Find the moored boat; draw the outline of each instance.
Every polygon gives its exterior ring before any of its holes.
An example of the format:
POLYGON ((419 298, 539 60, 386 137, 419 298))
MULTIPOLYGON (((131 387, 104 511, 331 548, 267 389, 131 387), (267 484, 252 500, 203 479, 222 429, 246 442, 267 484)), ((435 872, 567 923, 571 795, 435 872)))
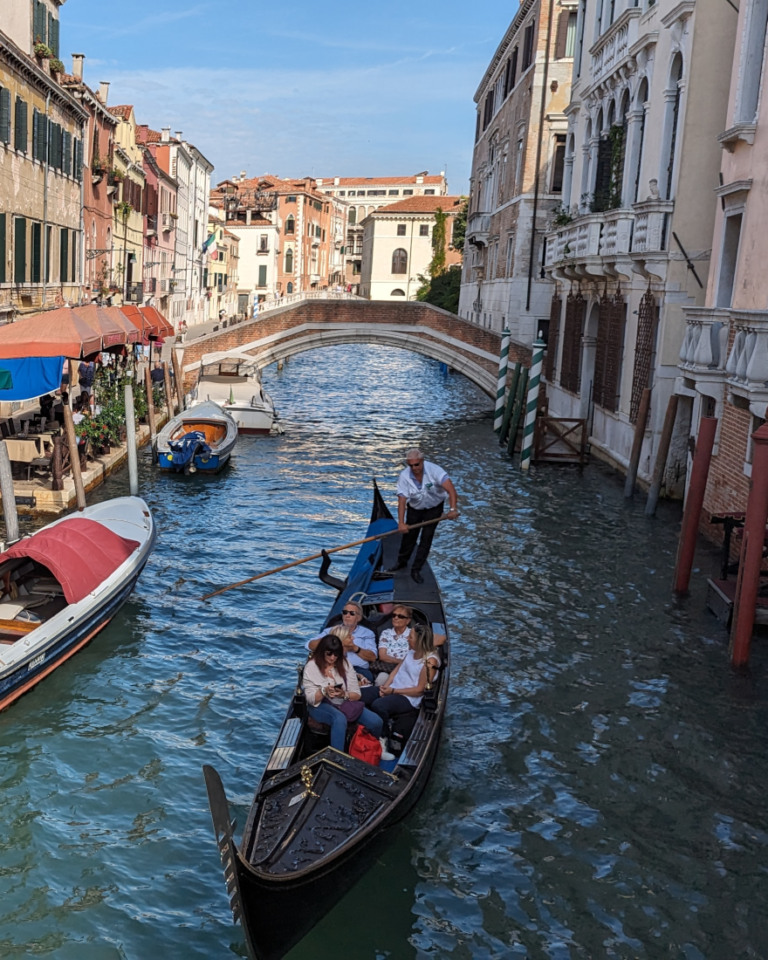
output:
POLYGON ((228 461, 237 438, 237 427, 233 419, 215 403, 206 401, 173 417, 157 436, 157 460, 159 468, 178 472, 191 473, 199 471, 216 472, 222 469, 228 461))
MULTIPOLYGON (((225 792, 219 774, 210 765, 204 768, 214 828, 221 855, 234 918, 242 924, 250 956, 256 960, 280 960, 333 907, 369 868, 421 797, 433 768, 444 719, 449 682, 450 650, 448 638, 441 649, 442 666, 437 678, 424 696, 414 728, 400 757, 377 768, 329 746, 327 735, 309 721, 300 679, 258 786, 239 845, 236 841, 225 792)), ((380 605, 405 602, 414 610, 414 621, 444 625, 445 618, 438 586, 428 564, 421 570, 425 582, 417 585, 407 574, 388 579, 377 571, 395 565, 401 537, 397 533, 384 540, 363 545, 345 581, 328 576, 330 558, 326 557, 320 572, 321 579, 340 590, 324 626, 338 623, 344 604, 352 598, 363 603, 366 625, 378 631, 391 625, 390 615, 378 613, 380 605)), ((374 484, 374 504, 367 537, 395 530, 397 525, 374 484)))
POLYGON ((279 424, 272 399, 263 389, 257 361, 252 355, 237 351, 223 351, 203 356, 199 372, 199 378, 193 393, 193 406, 208 401, 216 403, 234 419, 240 434, 266 435, 283 432, 279 424))
POLYGON ((21 539, 0 556, 0 709, 5 709, 89 642, 110 622, 132 591, 154 547, 156 532, 151 512, 143 499, 123 496, 86 508, 80 513, 57 520, 32 535, 21 539))

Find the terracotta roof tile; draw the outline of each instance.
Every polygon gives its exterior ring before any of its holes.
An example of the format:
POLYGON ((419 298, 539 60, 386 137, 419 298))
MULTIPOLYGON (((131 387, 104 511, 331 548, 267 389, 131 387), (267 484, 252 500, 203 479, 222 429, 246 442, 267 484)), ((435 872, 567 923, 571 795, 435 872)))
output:
POLYGON ((118 116, 124 119, 128 119, 133 108, 133 105, 118 105, 116 106, 110 106, 106 109, 115 116, 118 116))
POLYGON ((400 212, 407 213, 433 213, 439 207, 445 212, 456 212, 463 201, 460 196, 413 196, 382 207, 371 215, 388 215, 400 212))
MULTIPOLYGON (((383 177, 349 178, 340 177, 337 185, 334 177, 322 178, 321 190, 327 187, 339 187, 374 186, 379 185, 386 186, 409 185, 417 185, 417 175, 405 177, 383 177)), ((436 175, 432 176, 423 175, 423 185, 440 185, 445 178, 436 175)))

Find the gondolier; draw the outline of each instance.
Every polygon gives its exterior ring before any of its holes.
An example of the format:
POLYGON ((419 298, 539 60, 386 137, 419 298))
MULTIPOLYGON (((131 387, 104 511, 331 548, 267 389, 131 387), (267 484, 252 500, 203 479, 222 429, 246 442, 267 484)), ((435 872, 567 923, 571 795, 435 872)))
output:
POLYGON ((399 476, 397 485, 398 503, 398 528, 403 534, 397 563, 391 572, 406 568, 418 540, 418 546, 410 574, 416 583, 423 583, 421 571, 429 555, 437 524, 410 531, 409 526, 442 517, 445 501, 449 500, 448 518, 455 519, 459 516, 457 508, 457 491, 445 470, 436 464, 425 460, 419 448, 410 448, 406 454, 406 467, 399 476))

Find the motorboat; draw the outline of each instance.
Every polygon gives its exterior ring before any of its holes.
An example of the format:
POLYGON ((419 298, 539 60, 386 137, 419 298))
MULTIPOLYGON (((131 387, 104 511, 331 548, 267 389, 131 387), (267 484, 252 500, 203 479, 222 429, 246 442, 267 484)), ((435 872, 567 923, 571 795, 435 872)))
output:
POLYGON ((6 708, 81 649, 107 626, 133 590, 157 540, 154 520, 146 503, 138 497, 119 497, 85 508, 82 512, 56 520, 35 533, 20 540, 0 555, 0 710, 6 708))
MULTIPOLYGON (((234 920, 242 924, 249 956, 255 960, 279 960, 299 942, 370 868, 422 796, 434 766, 446 711, 450 666, 450 639, 446 634, 439 675, 424 695, 415 725, 400 756, 375 766, 330 747, 328 736, 309 718, 300 675, 255 794, 239 845, 236 841, 228 801, 220 776, 212 766, 203 767, 213 822, 234 920)), ((422 568, 423 583, 416 584, 405 569, 393 577, 387 571, 395 566, 402 534, 394 533, 383 540, 364 542, 345 581, 329 575, 330 556, 325 553, 319 576, 323 582, 339 591, 323 626, 338 624, 344 604, 353 599, 363 605, 365 625, 377 632, 391 625, 391 603, 406 603, 412 608, 415 622, 445 624, 444 608, 435 577, 428 564, 422 568)), ((397 531, 397 524, 374 483, 374 502, 367 537, 375 537, 397 531)), ((241 763, 251 767, 252 757, 241 757, 241 763)))
POLYGON ((229 460, 238 435, 237 426, 232 417, 215 402, 205 401, 172 417, 157 436, 157 462, 159 468, 187 474, 199 472, 216 472, 222 469, 229 460))
POLYGON ((236 351, 224 351, 203 356, 199 370, 198 382, 193 392, 193 406, 208 401, 216 403, 234 419, 240 434, 260 434, 265 435, 282 433, 272 399, 263 391, 257 359, 247 353, 236 351))

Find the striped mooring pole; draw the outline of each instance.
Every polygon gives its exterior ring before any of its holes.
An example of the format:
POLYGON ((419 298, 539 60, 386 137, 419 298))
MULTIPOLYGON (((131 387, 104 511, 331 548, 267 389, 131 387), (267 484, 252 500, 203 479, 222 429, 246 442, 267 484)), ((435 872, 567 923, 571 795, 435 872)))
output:
POLYGON ((508 359, 510 343, 510 333, 509 329, 505 327, 502 333, 501 351, 499 363, 499 371, 497 385, 497 391, 495 408, 494 429, 497 434, 500 431, 504 416, 505 394, 508 365, 508 359))
POLYGON ((521 452, 521 469, 527 472, 531 461, 540 384, 544 353, 546 346, 540 331, 537 339, 534 343, 529 379, 526 411, 521 452))

